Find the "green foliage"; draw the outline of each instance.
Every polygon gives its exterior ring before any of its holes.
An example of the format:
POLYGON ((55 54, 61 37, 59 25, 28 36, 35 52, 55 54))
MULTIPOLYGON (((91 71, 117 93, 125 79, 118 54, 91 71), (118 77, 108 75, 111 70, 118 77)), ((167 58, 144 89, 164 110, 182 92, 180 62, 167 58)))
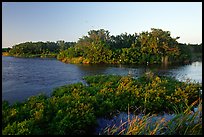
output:
POLYGON ((2 52, 10 52, 8 51, 12 48, 2 48, 2 52))
POLYGON ((31 120, 25 120, 21 122, 13 122, 11 126, 9 123, 3 131, 2 134, 5 135, 27 135, 31 134, 32 127, 33 125, 33 121, 31 120))
POLYGON ((121 78, 121 76, 115 75, 97 75, 93 76, 88 76, 84 77, 84 78, 88 84, 89 84, 94 87, 95 86, 106 86, 107 88, 108 84, 106 83, 110 83, 112 85, 116 85, 121 78))
POLYGON ((47 41, 49 42, 28 42, 22 43, 15 45, 9 50, 9 54, 12 56, 23 57, 56 57, 60 50, 61 51, 67 49, 67 48, 72 46, 76 43, 72 42, 57 41, 55 44, 55 42, 51 42, 47 41))
MULTIPOLYGON (((88 85, 87 87, 81 83, 77 83, 63 86, 54 89, 50 98, 42 94, 30 97, 27 101, 20 103, 16 103, 10 106, 7 101, 2 101, 2 133, 6 135, 12 134, 17 135, 17 134, 48 135, 53 134, 57 135, 61 134, 65 135, 82 134, 88 134, 92 133, 96 124, 96 118, 106 116, 111 117, 118 111, 127 111, 127 106, 129 106, 131 112, 133 112, 138 108, 145 113, 153 114, 165 111, 168 112, 175 112, 175 107, 182 108, 177 111, 182 113, 185 109, 189 109, 189 105, 198 99, 198 91, 203 87, 196 83, 184 82, 180 82, 172 78, 166 77, 160 77, 155 75, 151 72, 147 72, 145 75, 137 79, 135 79, 129 76, 105 75, 88 76, 84 77, 88 85)), ((197 130, 201 130, 199 126, 197 130)))
MULTIPOLYGON (((180 37, 173 38, 170 36, 170 32, 159 29, 152 28, 150 32, 143 32, 139 34, 136 33, 132 35, 127 33, 114 36, 110 36, 108 31, 103 29, 97 30, 92 30, 88 32, 88 36, 84 36, 78 40, 78 41, 74 46, 67 49, 68 50, 63 50, 59 53, 57 58, 62 61, 68 63, 94 63, 92 64, 100 63, 123 64, 145 64, 149 64, 172 63, 183 63, 188 62, 192 60, 192 55, 188 53, 190 53, 188 48, 191 48, 191 51, 197 51, 201 46, 187 46, 183 47, 184 44, 178 43, 177 40, 180 37)), ((196 54, 193 54, 194 58, 196 56, 201 57, 196 54)))
POLYGON ((82 135, 83 133, 84 135, 87 131, 87 127, 91 126, 95 124, 95 117, 93 113, 93 109, 90 104, 86 101, 85 97, 81 97, 77 95, 71 96, 64 96, 58 99, 53 105, 55 114, 53 118, 49 124, 49 130, 48 134, 77 134, 77 131, 83 131, 82 135))
POLYGON ((179 46, 180 53, 177 57, 179 61, 180 60, 185 63, 187 63, 195 61, 199 61, 201 60, 202 62, 202 42, 200 45, 196 44, 184 44, 180 43, 179 46))

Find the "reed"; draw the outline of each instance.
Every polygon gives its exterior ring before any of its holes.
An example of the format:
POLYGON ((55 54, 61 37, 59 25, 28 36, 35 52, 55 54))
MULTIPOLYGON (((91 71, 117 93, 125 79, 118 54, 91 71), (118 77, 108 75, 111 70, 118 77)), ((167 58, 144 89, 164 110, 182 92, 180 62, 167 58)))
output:
POLYGON ((157 114, 150 115, 150 113, 143 116, 143 117, 139 118, 138 115, 137 115, 130 120, 129 117, 127 121, 121 121, 119 126, 113 125, 111 128, 110 126, 105 128, 101 134, 104 135, 202 135, 202 99, 199 98, 199 99, 194 102, 184 110, 182 111, 181 112, 182 108, 176 107, 175 106, 175 111, 174 116, 171 120, 167 120, 163 118, 162 117, 154 122, 152 120, 156 115, 157 114), (194 108, 197 107, 197 111, 193 112, 192 109, 194 108))

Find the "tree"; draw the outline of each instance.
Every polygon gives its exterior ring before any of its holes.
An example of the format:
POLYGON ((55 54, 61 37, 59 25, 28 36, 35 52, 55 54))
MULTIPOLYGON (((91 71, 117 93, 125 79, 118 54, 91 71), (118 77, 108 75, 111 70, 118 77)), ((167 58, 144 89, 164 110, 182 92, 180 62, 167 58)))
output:
POLYGON ((156 56, 161 56, 161 62, 167 65, 169 56, 175 56, 179 54, 178 43, 176 40, 180 37, 173 38, 170 36, 170 32, 168 31, 164 31, 160 29, 151 28, 151 32, 142 32, 139 36, 138 40, 141 45, 141 52, 146 55, 147 59, 147 61, 150 61, 151 57, 155 56, 157 58, 156 56))
POLYGON ((162 29, 158 29, 152 28, 151 31, 152 36, 156 38, 158 47, 158 53, 162 55, 162 63, 167 64, 168 62, 168 57, 170 56, 174 56, 179 54, 178 44, 177 39, 179 39, 179 37, 173 38, 170 36, 170 32, 168 31, 163 31, 162 29))
POLYGON ((122 34, 114 36, 111 36, 110 45, 110 46, 112 50, 124 48, 130 48, 132 44, 136 42, 137 41, 138 35, 136 33, 132 35, 130 34, 125 33, 123 34, 122 32, 122 34))

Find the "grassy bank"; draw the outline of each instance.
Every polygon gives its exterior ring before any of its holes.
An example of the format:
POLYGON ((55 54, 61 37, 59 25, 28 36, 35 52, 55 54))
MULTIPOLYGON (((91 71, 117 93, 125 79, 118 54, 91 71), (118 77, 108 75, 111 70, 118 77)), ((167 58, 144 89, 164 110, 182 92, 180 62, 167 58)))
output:
POLYGON ((2 52, 2 56, 9 56, 9 52, 2 52))
MULTIPOLYGON (((86 134, 94 134, 94 129, 97 125, 96 119, 100 117, 108 117, 110 118, 115 115, 117 111, 121 111, 125 112, 129 111, 136 114, 142 112, 146 115, 157 114, 161 112, 175 113, 175 108, 182 108, 177 110, 178 113, 183 113, 188 109, 191 104, 198 105, 198 102, 194 103, 199 97, 199 92, 202 87, 199 84, 186 82, 181 82, 169 77, 159 77, 150 72, 137 79, 134 79, 128 76, 104 75, 88 76, 84 78, 88 85, 85 85, 81 83, 66 85, 54 89, 50 97, 44 96, 46 95, 33 96, 23 103, 16 103, 10 106, 7 101, 2 101, 2 132, 4 135, 15 134, 15 135, 22 134, 34 134, 49 135, 53 134, 57 135, 64 134, 68 135, 79 134, 81 135, 86 134)), ((201 134, 200 126, 192 133, 195 134, 201 134)))

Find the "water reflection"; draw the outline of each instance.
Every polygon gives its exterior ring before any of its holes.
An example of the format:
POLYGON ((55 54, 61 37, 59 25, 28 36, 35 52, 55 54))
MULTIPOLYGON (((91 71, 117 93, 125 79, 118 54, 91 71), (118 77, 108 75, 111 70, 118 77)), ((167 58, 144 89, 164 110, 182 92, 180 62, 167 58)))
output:
POLYGON ((92 75, 101 74, 105 74, 107 69, 108 69, 107 65, 103 64, 93 64, 95 65, 91 64, 76 64, 77 68, 78 66, 79 71, 85 75, 92 75))
POLYGON ((58 87, 66 84, 70 84, 78 82, 84 82, 82 77, 89 75, 107 74, 120 75, 130 75, 137 78, 144 74, 144 72, 150 70, 159 75, 164 76, 162 75, 174 77, 180 80, 185 80, 186 78, 190 78, 198 82, 202 83, 202 62, 195 62, 191 64, 187 65, 170 65, 166 66, 158 65, 150 65, 146 66, 142 65, 108 65, 102 64, 98 65, 82 64, 66 64, 59 61, 55 59, 45 59, 37 58, 33 59, 27 58, 2 57, 2 99, 8 100, 9 102, 22 101, 32 95, 36 95, 41 92, 45 92, 48 96, 52 92, 55 87, 58 87))
POLYGON ((169 76, 174 77, 179 80, 182 81, 186 81, 187 79, 191 79, 192 82, 197 82, 202 83, 202 62, 193 62, 192 64, 182 65, 176 64, 178 65, 162 65, 164 64, 158 65, 107 65, 103 64, 97 65, 83 64, 77 65, 77 66, 81 72, 82 73, 85 75, 107 74, 122 75, 130 75, 135 78, 137 78, 144 74, 146 72, 151 70, 153 72, 157 75, 162 76, 169 76))

